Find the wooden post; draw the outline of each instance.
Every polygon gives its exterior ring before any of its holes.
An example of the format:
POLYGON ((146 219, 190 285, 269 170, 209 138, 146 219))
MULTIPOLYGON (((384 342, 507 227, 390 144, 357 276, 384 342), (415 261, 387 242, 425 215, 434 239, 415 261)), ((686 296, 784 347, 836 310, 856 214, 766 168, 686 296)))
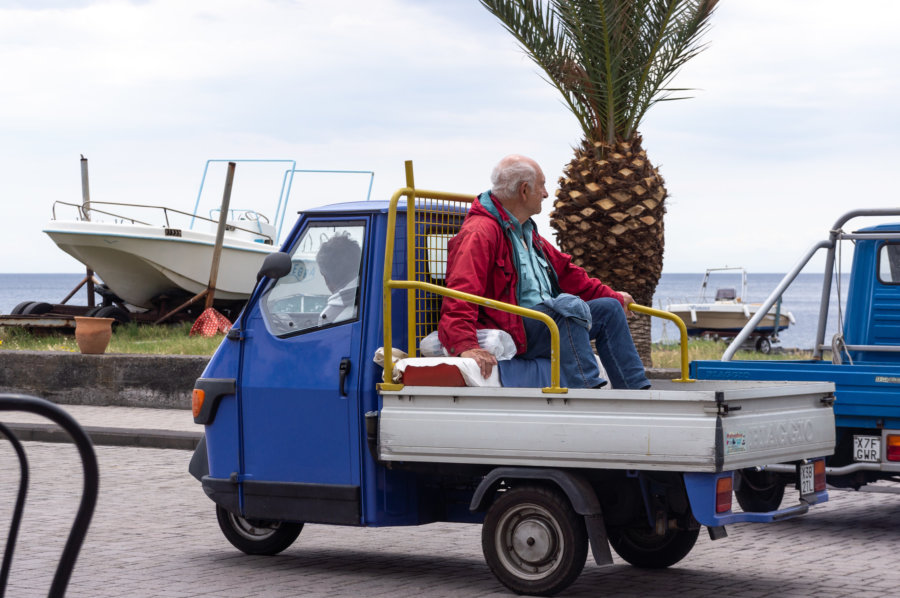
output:
POLYGON ((205 297, 205 310, 213 306, 215 288, 224 236, 236 164, 235 162, 229 162, 221 207, 220 218, 218 225, 211 267, 209 283, 207 288, 179 306, 157 319, 153 324, 159 324, 190 305, 205 297))
POLYGON ((208 289, 205 300, 205 308, 209 308, 213 306, 216 285, 221 253, 222 248, 234 177, 236 166, 236 162, 229 162, 227 170, 226 179, 222 202, 220 210, 220 218, 217 229, 215 245, 213 253, 208 289))
MULTIPOLYGON (((83 199, 82 208, 82 213, 85 220, 90 222, 90 199, 88 169, 88 160, 81 154, 81 170, 82 192, 83 199)), ((94 307, 95 303, 93 277, 93 271, 89 268, 86 269, 87 299, 88 307, 94 307)))

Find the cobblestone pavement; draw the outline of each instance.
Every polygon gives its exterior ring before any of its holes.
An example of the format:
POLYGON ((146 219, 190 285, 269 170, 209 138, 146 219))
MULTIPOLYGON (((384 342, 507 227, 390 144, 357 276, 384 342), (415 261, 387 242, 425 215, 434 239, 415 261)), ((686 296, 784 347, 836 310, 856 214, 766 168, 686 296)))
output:
MULTIPOLYGON (((308 525, 293 546, 276 557, 250 557, 231 547, 217 528, 213 505, 186 471, 189 451, 98 446, 102 485, 97 510, 69 587, 69 597, 194 597, 199 596, 410 597, 511 596, 491 575, 481 556, 479 525, 439 524, 409 528, 369 529, 308 525)), ((712 543, 704 532, 692 553, 675 567, 660 571, 637 570, 616 558, 616 565, 600 569, 590 560, 578 581, 563 596, 747 596, 871 597, 893 595, 900 585, 900 495, 831 491, 831 502, 815 507, 806 517, 776 524, 742 524, 729 527, 729 537, 712 543)), ((72 444, 25 443, 31 465, 30 494, 6 596, 20 598, 45 596, 81 493, 80 461, 72 444)), ((5 545, 19 473, 10 445, 0 442, 0 545, 5 545)))

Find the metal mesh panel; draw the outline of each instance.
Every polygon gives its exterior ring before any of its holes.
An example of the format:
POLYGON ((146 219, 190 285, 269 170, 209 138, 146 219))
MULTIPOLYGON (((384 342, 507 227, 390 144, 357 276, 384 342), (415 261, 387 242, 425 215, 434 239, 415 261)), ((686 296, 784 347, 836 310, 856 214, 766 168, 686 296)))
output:
MULTIPOLYGON (((465 201, 417 197, 415 211, 415 239, 414 276, 410 280, 446 286, 447 244, 451 238, 457 234, 471 202, 465 201)), ((437 329, 442 297, 416 288, 414 292, 415 350, 418 356, 419 341, 430 333, 437 329)))

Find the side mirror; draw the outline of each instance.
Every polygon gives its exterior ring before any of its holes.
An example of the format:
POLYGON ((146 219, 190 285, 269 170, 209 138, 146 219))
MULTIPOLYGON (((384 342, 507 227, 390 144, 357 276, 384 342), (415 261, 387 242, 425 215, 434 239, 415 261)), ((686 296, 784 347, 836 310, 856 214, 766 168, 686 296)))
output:
POLYGON ((281 252, 275 252, 270 254, 265 258, 262 266, 257 275, 257 283, 264 277, 268 277, 275 280, 282 278, 290 272, 292 268, 292 262, 290 257, 287 253, 281 252))

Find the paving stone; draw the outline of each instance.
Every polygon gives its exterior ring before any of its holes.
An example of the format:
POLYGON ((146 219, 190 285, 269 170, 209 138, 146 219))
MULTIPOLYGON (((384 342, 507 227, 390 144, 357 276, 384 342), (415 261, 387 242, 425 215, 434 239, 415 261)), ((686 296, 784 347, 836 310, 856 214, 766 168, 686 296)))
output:
MULTIPOLYGON (((96 513, 70 583, 67 596, 90 598, 133 596, 225 597, 272 596, 401 598, 405 597, 512 596, 491 575, 481 556, 479 525, 451 524, 369 529, 308 524, 295 544, 276 557, 251 557, 231 548, 217 527, 213 505, 186 471, 189 451, 97 446, 101 470, 101 490, 96 513)), ((803 518, 774 524, 742 524, 729 527, 729 537, 714 542, 702 533, 694 550, 682 562, 667 570, 650 571, 633 568, 614 555, 614 566, 599 569, 590 558, 582 575, 563 596, 739 596, 749 598, 867 596, 893 595, 900 581, 896 557, 900 550, 900 495, 835 491, 827 504, 816 506, 803 518)), ((32 476, 25 516, 6 594, 21 598, 46 595, 81 492, 80 462, 72 445, 26 442, 32 476)), ((0 543, 5 543, 19 471, 6 445, 0 444, 0 543)))

